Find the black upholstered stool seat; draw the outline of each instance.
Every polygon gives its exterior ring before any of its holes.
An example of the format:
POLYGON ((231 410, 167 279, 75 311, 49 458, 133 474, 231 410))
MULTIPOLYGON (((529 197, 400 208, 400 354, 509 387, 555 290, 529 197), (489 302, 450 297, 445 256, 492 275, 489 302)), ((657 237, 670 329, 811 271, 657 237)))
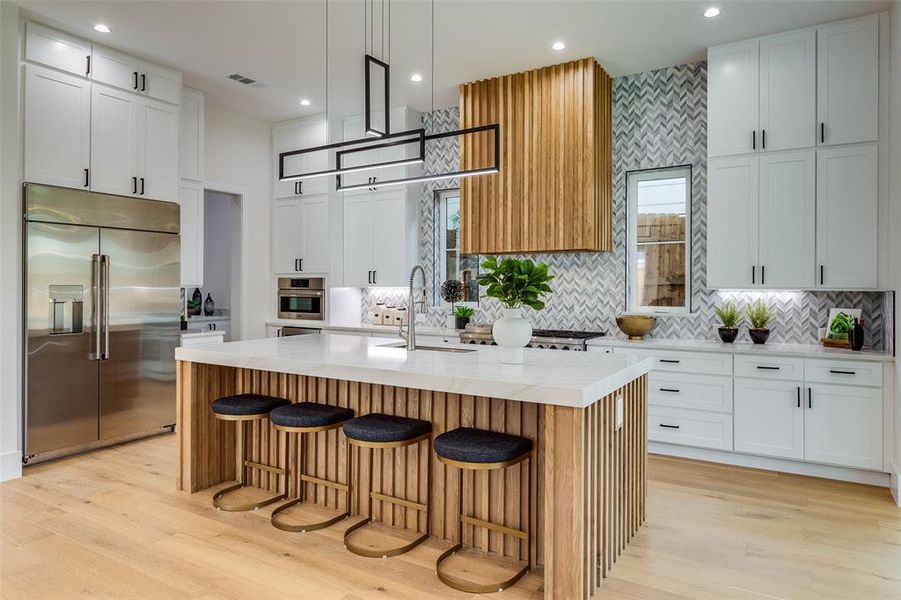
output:
POLYGON ((270 415, 270 421, 276 426, 296 428, 310 428, 325 427, 338 424, 353 418, 354 410, 347 408, 309 402, 301 402, 275 408, 270 415))
POLYGON ((432 432, 432 426, 431 422, 423 420, 379 413, 371 413, 346 422, 343 427, 346 437, 358 441, 374 443, 382 443, 399 442, 414 439, 432 432))
POLYGON ((212 408, 215 414, 234 416, 242 416, 265 415, 277 407, 290 404, 290 400, 258 394, 247 393, 219 398, 212 403, 212 408))
POLYGON ((531 451, 534 443, 528 438, 504 433, 488 431, 474 428, 459 428, 441 434, 434 439, 434 447, 437 454, 441 457, 455 461, 469 463, 500 463, 510 461, 521 457, 531 451))

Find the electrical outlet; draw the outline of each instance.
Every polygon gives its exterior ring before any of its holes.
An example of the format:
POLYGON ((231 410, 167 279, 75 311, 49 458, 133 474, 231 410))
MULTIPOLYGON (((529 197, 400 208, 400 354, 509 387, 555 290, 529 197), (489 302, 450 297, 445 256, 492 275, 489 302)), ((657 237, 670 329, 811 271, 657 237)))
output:
POLYGON ((624 423, 624 400, 623 396, 618 396, 615 400, 615 427, 617 430, 621 429, 624 423))

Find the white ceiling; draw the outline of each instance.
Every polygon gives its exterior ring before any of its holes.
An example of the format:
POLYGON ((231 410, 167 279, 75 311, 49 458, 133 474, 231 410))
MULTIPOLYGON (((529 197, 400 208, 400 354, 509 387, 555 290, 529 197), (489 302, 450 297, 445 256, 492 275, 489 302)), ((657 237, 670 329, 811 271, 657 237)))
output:
MULTIPOLYGON (((708 46, 889 9, 889 0, 600 0, 590 1, 548 0, 435 0, 435 108, 457 104, 456 84, 594 55, 614 77, 703 59, 708 46), (703 9, 715 5, 722 9, 719 17, 703 19, 703 9), (564 40, 568 47, 559 53, 549 49, 554 40, 564 40)), ((141 1, 21 0, 26 15, 99 42, 182 70, 185 85, 204 91, 210 102, 272 122, 324 111, 326 98, 325 47, 325 0, 271 1, 141 1), (224 79, 224 74, 238 72, 260 81, 263 85, 248 88, 224 79), (95 33, 92 25, 101 22, 113 28, 110 34, 95 33), (311 107, 300 107, 299 98, 311 99, 311 107)), ((431 107, 431 4, 429 0, 391 0, 390 62, 392 73, 392 105, 408 104, 425 111, 431 107), (422 73, 423 81, 417 84, 408 79, 412 72, 422 73)), ((362 112, 364 0, 328 0, 329 112, 345 115, 362 112)), ((380 55, 380 0, 374 0, 376 55, 380 55)))

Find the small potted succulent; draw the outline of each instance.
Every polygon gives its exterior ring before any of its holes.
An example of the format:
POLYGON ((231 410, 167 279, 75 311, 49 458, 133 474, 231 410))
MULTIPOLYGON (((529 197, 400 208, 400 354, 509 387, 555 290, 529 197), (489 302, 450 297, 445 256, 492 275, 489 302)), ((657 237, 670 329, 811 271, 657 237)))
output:
POLYGON ((473 308, 466 306, 458 306, 454 308, 455 324, 456 329, 465 329, 474 313, 475 312, 473 308))
MULTIPOLYGON (((461 281, 455 279, 451 279, 443 282, 440 287, 440 295, 443 301, 449 303, 451 306, 451 315, 450 320, 454 320, 455 316, 455 303, 461 301, 464 296, 464 289, 461 281)), ((453 326, 449 324, 448 326, 453 326)))
POLYGON ((714 307, 714 311, 720 320, 722 325, 718 328, 718 334, 723 343, 733 343, 737 337, 738 331, 738 325, 741 319, 741 315, 733 302, 729 302, 723 305, 718 305, 714 307))
POLYGON ((756 344, 765 344, 769 336, 770 331, 768 325, 775 317, 774 313, 769 310, 762 300, 758 300, 757 302, 748 306, 746 310, 749 321, 751 325, 749 332, 753 342, 756 344))

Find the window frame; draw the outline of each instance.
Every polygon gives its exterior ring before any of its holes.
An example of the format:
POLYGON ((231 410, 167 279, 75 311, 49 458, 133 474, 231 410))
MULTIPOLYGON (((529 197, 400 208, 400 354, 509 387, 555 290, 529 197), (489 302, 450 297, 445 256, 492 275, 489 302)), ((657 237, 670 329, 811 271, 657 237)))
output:
MULTIPOLYGON (((445 224, 447 219, 446 200, 452 197, 461 198, 461 188, 442 188, 434 191, 434 215, 433 232, 435 248, 432 259, 434 263, 433 271, 434 275, 434 306, 446 307, 451 306, 441 298, 440 289, 441 284, 447 279, 446 261, 447 247, 447 241, 445 224)), ((454 303, 454 306, 466 306, 477 309, 479 305, 478 301, 461 302, 454 303)), ((458 246, 458 260, 460 255, 458 246)))
POLYGON ((670 166, 631 170, 626 172, 625 178, 626 198, 626 230, 625 234, 626 252, 626 269, 625 301, 628 313, 673 316, 688 316, 692 314, 692 224, 693 168, 691 164, 670 165, 670 166), (637 256, 638 252, 637 225, 637 186, 639 182, 679 178, 684 177, 686 181, 685 263, 686 267, 685 297, 687 302, 682 306, 639 306, 637 302, 637 256))

